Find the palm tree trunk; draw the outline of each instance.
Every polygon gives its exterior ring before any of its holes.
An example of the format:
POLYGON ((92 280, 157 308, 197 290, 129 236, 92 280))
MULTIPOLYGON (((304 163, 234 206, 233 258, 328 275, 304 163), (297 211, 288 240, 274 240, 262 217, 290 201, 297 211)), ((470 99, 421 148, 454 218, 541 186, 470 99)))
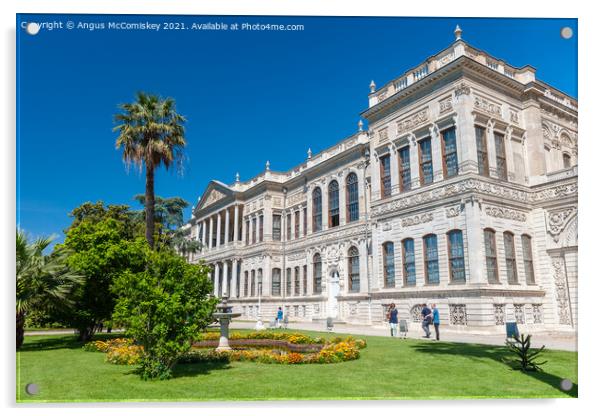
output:
POLYGON ((145 197, 146 225, 146 239, 152 250, 154 247, 154 225, 155 207, 154 184, 154 168, 151 163, 147 160, 146 167, 146 188, 145 197))
POLYGON ((22 312, 17 312, 16 315, 16 348, 19 349, 22 345, 24 341, 24 332, 25 318, 25 314, 22 312))

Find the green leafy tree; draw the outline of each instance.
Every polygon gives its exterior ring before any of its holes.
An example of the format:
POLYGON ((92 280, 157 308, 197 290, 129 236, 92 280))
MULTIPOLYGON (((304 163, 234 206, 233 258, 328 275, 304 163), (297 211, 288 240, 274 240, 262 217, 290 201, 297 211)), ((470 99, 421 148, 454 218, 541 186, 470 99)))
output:
POLYGON ((212 320, 212 314, 218 299, 211 296, 212 286, 209 277, 209 267, 204 265, 190 264, 173 252, 165 251, 147 253, 147 268, 141 272, 125 271, 116 279, 113 289, 118 298, 113 317, 115 321, 124 326, 129 334, 144 348, 140 369, 142 379, 165 379, 170 377, 173 368, 182 354, 190 350, 192 343, 212 320))
POLYGON ((69 254, 67 250, 55 250, 51 255, 45 255, 44 250, 48 248, 52 242, 52 238, 39 238, 32 242, 28 242, 27 235, 21 230, 17 230, 16 237, 16 344, 17 350, 22 345, 24 338, 24 327, 26 314, 33 311, 47 312, 55 310, 66 311, 74 304, 70 296, 73 289, 81 284, 82 280, 80 276, 68 267, 67 260, 69 254))
POLYGON ((117 126, 113 129, 119 133, 115 146, 123 151, 123 159, 127 166, 134 164, 141 170, 144 165, 146 172, 146 180, 145 203, 146 239, 150 247, 154 248, 155 205, 154 184, 155 170, 163 164, 167 170, 175 163, 178 167, 182 167, 183 155, 183 149, 186 144, 183 125, 185 121, 184 117, 176 112, 175 102, 172 98, 163 99, 155 95, 149 95, 143 92, 138 92, 135 102, 120 105, 121 113, 114 116, 117 126))
POLYGON ((83 283, 74 289, 72 295, 74 307, 70 313, 57 315, 57 320, 78 330, 80 340, 85 341, 90 339, 103 322, 110 320, 116 300, 110 289, 114 279, 125 270, 139 271, 144 269, 145 253, 148 249, 146 242, 137 230, 138 225, 124 206, 109 206, 105 208, 101 203, 87 203, 73 210, 74 223, 67 230, 64 244, 60 246, 69 249, 70 253, 68 264, 84 278, 83 283))

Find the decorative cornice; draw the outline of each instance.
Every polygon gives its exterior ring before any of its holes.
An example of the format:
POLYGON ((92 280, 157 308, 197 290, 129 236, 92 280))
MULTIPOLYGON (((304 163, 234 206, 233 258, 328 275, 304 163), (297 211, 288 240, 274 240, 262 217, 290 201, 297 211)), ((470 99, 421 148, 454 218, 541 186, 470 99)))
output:
POLYGON ((500 218, 521 222, 526 222, 527 218, 526 214, 516 210, 505 208, 493 206, 486 206, 485 209, 486 214, 491 217, 500 218))

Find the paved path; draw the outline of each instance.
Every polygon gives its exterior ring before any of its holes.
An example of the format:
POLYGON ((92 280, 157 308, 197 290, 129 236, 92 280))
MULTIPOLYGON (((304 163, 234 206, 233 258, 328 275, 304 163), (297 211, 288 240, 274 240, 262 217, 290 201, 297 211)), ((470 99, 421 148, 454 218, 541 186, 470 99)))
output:
MULTIPOLYGON (((533 334, 532 343, 532 347, 539 347, 543 344, 549 349, 572 351, 577 351, 577 341, 576 337, 568 334, 556 334, 547 332, 533 334)), ((491 345, 505 345, 505 336, 502 334, 487 335, 452 332, 447 332, 445 327, 441 327, 441 340, 454 342, 471 343, 491 345)), ((366 326, 346 324, 335 324, 333 332, 357 335, 384 336, 389 336, 389 328, 383 327, 366 326)), ((288 330, 297 330, 326 331, 325 323, 303 323, 295 322, 288 325, 288 330)), ((254 321, 236 321, 231 324, 231 328, 236 329, 252 329, 255 325, 254 321)), ((424 333, 420 330, 413 330, 411 328, 407 338, 423 339, 424 333)), ((430 336, 434 337, 434 330, 430 336)))
MULTIPOLYGON (((533 334, 533 347, 539 347, 543 344, 549 349, 553 349, 571 351, 577 351, 577 337, 567 334, 557 334, 547 332, 533 334)), ((505 345, 505 338, 503 334, 486 335, 451 332, 446 331, 446 327, 441 327, 441 340, 446 341, 492 345, 505 345)), ((347 324, 335 324, 333 332, 357 335, 384 336, 389 336, 389 329, 385 327, 364 326, 347 324)), ((303 323, 295 322, 288 325, 289 330, 308 330, 326 332, 325 323, 303 323)), ((73 334, 74 330, 49 330, 45 331, 29 331, 25 332, 25 336, 38 335, 64 335, 73 334)), ((253 329, 255 325, 255 321, 234 321, 230 327, 234 329, 253 329)), ((423 332, 411 329, 408 334, 408 338, 423 339, 423 332)), ((124 330, 114 329, 112 333, 118 333, 124 330)))

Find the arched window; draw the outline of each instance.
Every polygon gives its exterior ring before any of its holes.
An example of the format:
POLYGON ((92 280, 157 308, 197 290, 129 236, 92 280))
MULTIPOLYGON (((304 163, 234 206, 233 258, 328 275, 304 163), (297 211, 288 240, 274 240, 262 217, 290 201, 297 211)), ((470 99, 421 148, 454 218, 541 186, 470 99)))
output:
POLYGON ((526 234, 522 234, 521 238, 523 257, 524 266, 526 279, 527 284, 535 284, 534 270, 533 263, 532 248, 531 237, 526 234))
POLYGON ((359 209, 358 186, 358 179, 356 173, 351 173, 346 177, 347 197, 347 222, 351 222, 359 220, 359 209))
POLYGON ((251 298, 255 296, 255 287, 256 279, 255 281, 256 275, 256 274, 255 270, 252 270, 251 273, 251 286, 250 290, 251 294, 251 298))
POLYGON ((290 296, 291 295, 292 277, 292 272, 291 268, 287 268, 286 271, 286 296, 290 296))
POLYGON ((416 282, 415 264, 414 241, 412 238, 407 238, 402 241, 402 260, 403 268, 404 286, 415 286, 416 282))
POLYGON ((299 296, 300 294, 300 269, 299 267, 295 267, 294 270, 294 292, 295 296, 299 296))
POLYGON ((449 260, 450 282, 466 282, 465 271, 464 252, 462 230, 452 230, 447 233, 448 239, 448 254, 449 260))
POLYGON ((279 268, 276 268, 272 269, 272 295, 275 296, 280 296, 281 294, 281 271, 279 268))
POLYGON ((383 245, 383 249, 384 283, 385 287, 395 287, 395 275, 394 252, 394 244, 391 242, 385 242, 383 245))
POLYGON ((322 195, 321 188, 316 187, 312 193, 312 215, 313 219, 312 224, 312 231, 314 232, 321 231, 322 227, 322 195))
POLYGON ((328 192, 329 216, 329 227, 335 227, 339 225, 339 186, 337 181, 333 179, 330 183, 328 187, 328 192))
POLYGON ((314 294, 318 294, 322 293, 322 263, 320 254, 316 253, 313 258, 313 283, 314 289, 313 287, 314 294))
POLYGON ((355 247, 350 247, 348 254, 349 292, 359 292, 360 288, 360 277, 359 254, 359 250, 355 247))
POLYGON ((425 266, 425 270, 426 284, 439 284, 439 278, 438 255, 437 236, 434 234, 430 234, 423 237, 423 245, 425 266))
POLYGON ((571 158, 570 154, 566 153, 564 153, 562 154, 563 160, 563 167, 566 169, 571 167, 571 158))
POLYGON ((497 257, 496 240, 495 231, 492 229, 484 229, 484 235, 485 249, 486 265, 488 282, 492 284, 499 283, 498 266, 497 257))
POLYGON ((504 239, 505 258, 507 273, 507 277, 508 283, 513 284, 518 284, 518 278, 516 264, 515 250, 514 241, 514 237, 513 233, 505 231, 503 235, 504 239))
POLYGON ((263 279, 263 272, 261 268, 260 267, 257 271, 257 296, 259 296, 260 295, 262 291, 263 279))

